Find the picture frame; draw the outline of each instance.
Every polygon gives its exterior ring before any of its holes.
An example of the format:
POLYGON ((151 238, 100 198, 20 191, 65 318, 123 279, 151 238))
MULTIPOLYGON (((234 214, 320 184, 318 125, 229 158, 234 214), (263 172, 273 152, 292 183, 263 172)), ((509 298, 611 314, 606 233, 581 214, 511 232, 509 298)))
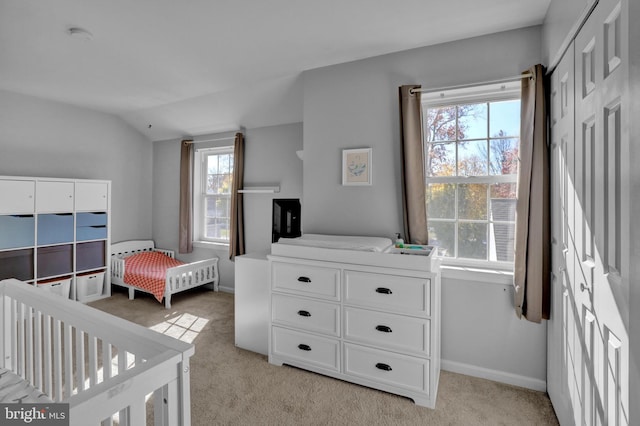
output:
POLYGON ((361 148, 357 149, 343 149, 342 154, 342 186, 368 186, 372 185, 372 148, 361 148))

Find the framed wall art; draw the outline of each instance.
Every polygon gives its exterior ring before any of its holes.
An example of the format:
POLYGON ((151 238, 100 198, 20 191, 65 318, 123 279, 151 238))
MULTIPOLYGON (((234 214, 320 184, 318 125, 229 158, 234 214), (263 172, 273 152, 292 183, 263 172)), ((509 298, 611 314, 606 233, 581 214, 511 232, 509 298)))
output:
POLYGON ((353 185, 372 185, 372 148, 362 148, 360 149, 344 149, 342 152, 342 185, 346 186, 353 185))

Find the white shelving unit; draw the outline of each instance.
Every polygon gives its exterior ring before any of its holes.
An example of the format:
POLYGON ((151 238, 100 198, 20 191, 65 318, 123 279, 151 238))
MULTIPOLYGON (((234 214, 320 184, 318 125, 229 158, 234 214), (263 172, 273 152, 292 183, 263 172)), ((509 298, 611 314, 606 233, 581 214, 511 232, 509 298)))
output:
POLYGON ((111 181, 51 178, 0 176, 0 275, 0 279, 15 278, 40 287, 51 289, 72 299, 86 302, 110 296, 110 286, 108 282, 110 263, 110 201, 111 181))

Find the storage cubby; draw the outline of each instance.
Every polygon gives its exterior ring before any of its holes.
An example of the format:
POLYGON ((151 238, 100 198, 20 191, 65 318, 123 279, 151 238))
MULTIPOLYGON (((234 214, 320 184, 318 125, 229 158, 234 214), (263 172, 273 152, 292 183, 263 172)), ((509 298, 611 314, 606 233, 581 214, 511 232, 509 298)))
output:
POLYGON ((10 278, 16 278, 23 281, 30 281, 34 279, 34 249, 29 249, 13 250, 0 252, 0 280, 10 278))
POLYGON ((106 266, 106 258, 105 241, 92 241, 94 242, 78 243, 76 246, 76 271, 84 271, 92 269, 102 268, 106 266))
POLYGON ((0 250, 6 249, 17 248, 30 247, 34 245, 35 227, 35 220, 33 215, 0 215, 0 250))
MULTIPOLYGON (((86 283, 86 272, 105 277, 110 277, 110 265, 107 261, 110 249, 110 181, 53 178, 0 177, 0 279, 15 278, 37 286, 45 291, 49 289, 67 297, 76 298, 78 283, 86 283)), ((82 303, 110 295, 110 286, 89 286, 82 284, 82 303)))
POLYGON ((74 238, 73 233, 73 222, 74 220, 73 213, 63 213, 59 214, 44 214, 38 215, 38 222, 37 245, 47 245, 73 242, 74 238))
POLYGON ((70 274, 73 270, 73 245, 70 244, 66 245, 60 245, 37 248, 37 278, 44 278, 66 274, 70 274))

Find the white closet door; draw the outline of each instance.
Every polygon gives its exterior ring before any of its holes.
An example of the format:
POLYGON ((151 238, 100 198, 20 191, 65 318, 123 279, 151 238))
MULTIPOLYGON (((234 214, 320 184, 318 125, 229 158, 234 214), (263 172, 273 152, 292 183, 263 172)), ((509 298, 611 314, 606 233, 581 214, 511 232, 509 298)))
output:
POLYGON ((548 325, 547 384, 548 391, 561 424, 569 424, 568 419, 572 419, 572 409, 569 396, 567 379, 568 375, 569 355, 567 344, 568 332, 574 328, 573 312, 564 312, 563 307, 566 303, 566 298, 569 293, 566 287, 568 270, 573 270, 573 257, 569 256, 569 247, 574 248, 571 236, 574 228, 573 219, 573 196, 569 199, 569 194, 574 194, 573 181, 568 177, 574 175, 574 76, 574 47, 572 43, 551 77, 550 100, 551 154, 552 262, 551 313, 548 325))
MULTIPOLYGON (((628 145, 630 136, 626 132, 628 97, 624 89, 628 79, 628 24, 626 0, 601 0, 574 40, 575 104, 573 137, 568 140, 567 157, 559 156, 555 160, 565 163, 556 165, 554 172, 568 191, 558 197, 560 206, 566 201, 566 222, 559 231, 554 226, 555 238, 562 240, 566 228, 566 263, 563 275, 554 263, 554 318, 549 324, 550 374, 559 374, 561 379, 549 378, 549 392, 562 424, 629 426, 629 339, 628 335, 629 295, 628 257, 629 249, 628 232, 630 224, 628 213, 629 183, 628 145)), ((571 132, 561 123, 552 123, 553 144, 563 151, 563 137, 571 132)), ((560 66, 555 72, 554 79, 561 80, 563 71, 560 66)), ((565 220, 564 215, 555 212, 554 219, 565 220)), ((557 244, 556 252, 563 246, 564 242, 557 244)))

